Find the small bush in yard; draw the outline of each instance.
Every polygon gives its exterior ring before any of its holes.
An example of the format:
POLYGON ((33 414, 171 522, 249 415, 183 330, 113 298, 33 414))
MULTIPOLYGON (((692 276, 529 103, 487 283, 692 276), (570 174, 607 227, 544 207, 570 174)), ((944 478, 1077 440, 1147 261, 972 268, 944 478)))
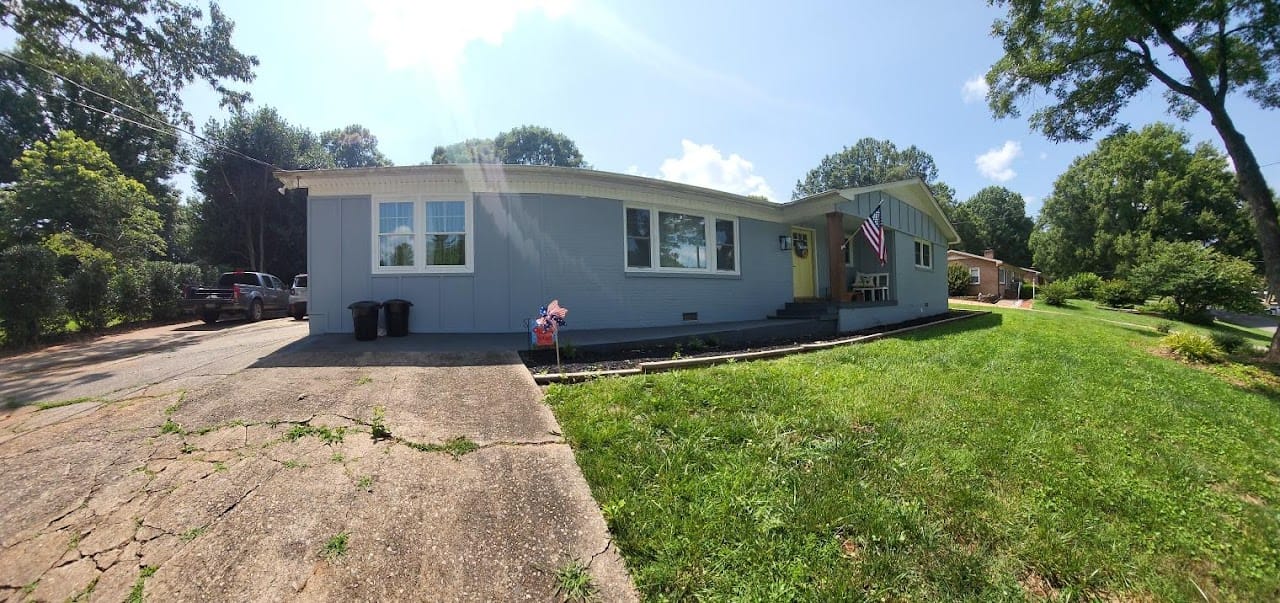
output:
POLYGON ((1164 334, 1168 334, 1172 331, 1173 323, 1167 321, 1163 321, 1154 326, 1158 333, 1164 334))
POLYGON ((199 284, 203 277, 200 267, 194 264, 183 264, 160 261, 146 262, 143 268, 149 299, 149 317, 153 320, 165 320, 178 317, 181 313, 180 301, 183 286, 191 284, 199 284))
POLYGON ((1143 313, 1160 315, 1172 317, 1177 315, 1178 311, 1178 307, 1170 298, 1161 298, 1138 307, 1138 310, 1143 313))
POLYGON ((1121 279, 1112 279, 1104 282, 1096 291, 1095 299, 1104 305, 1115 308, 1130 307, 1142 301, 1142 297, 1135 287, 1121 279))
POLYGON ((113 279, 111 284, 111 288, 115 298, 117 312, 121 319, 128 322, 145 319, 149 314, 149 291, 148 282, 139 266, 122 266, 113 279))
POLYGON ((106 326, 110 318, 112 309, 112 280, 116 273, 115 267, 110 260, 97 257, 90 257, 85 259, 71 275, 67 282, 66 291, 66 306, 73 319, 77 322, 82 330, 89 331, 99 330, 106 326))
POLYGON ((1161 345, 1174 354, 1186 360, 1202 362, 1220 362, 1223 358, 1223 352, 1212 339, 1203 335, 1187 332, 1177 332, 1168 335, 1161 340, 1161 345))
POLYGON ((1096 299, 1097 292, 1104 282, 1102 278, 1094 273, 1085 272, 1073 275, 1065 280, 1065 284, 1070 287, 1073 293, 1072 296, 1087 299, 1096 299))
POLYGON ((947 282, 949 295, 955 296, 964 294, 970 283, 970 275, 968 267, 958 264, 949 264, 947 270, 947 282))
POLYGON ((6 333, 5 345, 23 345, 37 341, 41 333, 41 324, 61 312, 60 281, 57 271, 57 255, 41 245, 19 245, 0 252, 0 321, 6 333))
POLYGON ((1244 348, 1247 343, 1243 336, 1233 333, 1226 333, 1216 332, 1211 335, 1213 341, 1217 347, 1227 354, 1233 354, 1244 348))
POLYGON ((1062 282, 1053 282, 1039 289, 1039 295, 1041 300, 1050 305, 1055 306, 1061 306, 1065 305, 1067 300, 1073 292, 1070 286, 1062 282))

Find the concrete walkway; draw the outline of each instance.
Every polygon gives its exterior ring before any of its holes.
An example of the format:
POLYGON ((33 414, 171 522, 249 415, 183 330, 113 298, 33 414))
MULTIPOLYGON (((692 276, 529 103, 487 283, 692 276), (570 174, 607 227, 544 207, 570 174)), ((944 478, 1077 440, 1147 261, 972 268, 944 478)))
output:
POLYGON ((581 472, 531 377, 512 351, 459 352, 371 349, 349 339, 316 346, 288 344, 242 368, 188 382, 168 378, 119 396, 40 410, 31 405, 0 413, 0 469, 7 486, 0 491, 0 600, 62 600, 87 595, 88 600, 119 601, 138 591, 149 600, 339 601, 426 600, 434 601, 549 600, 556 598, 556 570, 586 564, 601 600, 635 601, 636 594, 581 472))

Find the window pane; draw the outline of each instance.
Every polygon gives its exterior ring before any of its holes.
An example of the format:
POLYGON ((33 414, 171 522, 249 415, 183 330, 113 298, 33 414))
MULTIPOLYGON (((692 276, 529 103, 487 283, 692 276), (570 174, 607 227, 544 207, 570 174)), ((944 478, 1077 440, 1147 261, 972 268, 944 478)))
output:
POLYGON ((394 233, 401 234, 408 234, 413 232, 413 202, 396 202, 394 203, 379 203, 379 233, 384 234, 394 233))
POLYGON ((679 268, 706 268, 708 263, 705 223, 705 217, 677 213, 659 212, 659 238, 660 266, 679 268))
POLYGON ((637 237, 627 237, 627 266, 638 268, 651 268, 651 248, 650 239, 637 237))
POLYGON ((427 232, 434 233, 464 233, 466 229, 465 220, 465 203, 460 201, 449 201, 447 202, 430 202, 426 203, 427 211, 427 232))
POLYGON ((426 237, 425 261, 426 265, 453 265, 460 266, 465 265, 465 234, 450 234, 448 235, 430 235, 426 237))
POLYGON ((628 208, 626 211, 626 232, 628 236, 635 237, 649 237, 650 221, 650 214, 649 210, 643 209, 628 208))
POLYGON ((736 267, 734 228, 734 222, 725 220, 715 220, 716 229, 717 259, 716 269, 723 271, 734 271, 736 267))
POLYGON ((379 242, 380 257, 379 266, 414 266, 413 235, 379 235, 379 242))

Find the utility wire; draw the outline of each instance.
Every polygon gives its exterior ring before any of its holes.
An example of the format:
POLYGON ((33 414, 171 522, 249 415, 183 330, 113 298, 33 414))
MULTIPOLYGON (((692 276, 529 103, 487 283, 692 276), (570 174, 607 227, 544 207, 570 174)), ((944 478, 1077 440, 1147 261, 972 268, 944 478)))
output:
POLYGON ((13 82, 30 92, 47 95, 76 105, 88 110, 119 119, 126 122, 161 133, 177 137, 177 133, 185 134, 216 149, 268 168, 283 171, 284 168, 263 160, 258 159, 244 153, 208 139, 196 133, 177 126, 153 114, 88 87, 59 73, 21 59, 1 51, 0 56, 33 67, 104 99, 122 106, 142 115, 152 121, 160 124, 172 131, 163 130, 151 124, 145 123, 89 105, 59 94, 34 89, 24 82, 13 82))

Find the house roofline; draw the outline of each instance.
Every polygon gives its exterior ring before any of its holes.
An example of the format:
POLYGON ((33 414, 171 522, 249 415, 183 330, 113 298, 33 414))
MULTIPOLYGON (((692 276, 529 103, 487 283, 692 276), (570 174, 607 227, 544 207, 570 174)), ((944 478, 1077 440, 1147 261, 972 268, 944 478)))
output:
POLYGON ((1006 264, 1009 266, 1025 272, 1029 272, 1038 274, 1042 274, 1042 272, 1034 269, 1021 267, 1016 265, 1010 264, 1002 260, 991 258, 953 249, 948 249, 947 254, 955 254, 974 259, 992 262, 998 265, 1006 264))

